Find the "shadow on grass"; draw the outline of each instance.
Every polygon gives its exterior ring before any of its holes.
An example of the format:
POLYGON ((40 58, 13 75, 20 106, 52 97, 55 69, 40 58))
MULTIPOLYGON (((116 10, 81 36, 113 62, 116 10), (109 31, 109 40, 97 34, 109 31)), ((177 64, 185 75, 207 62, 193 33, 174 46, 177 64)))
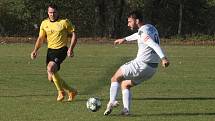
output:
MULTIPOLYGON (((26 94, 24 95, 8 95, 0 96, 0 98, 3 98, 1 99, 6 98, 34 98, 43 99, 43 97, 47 97, 51 98, 55 97, 54 98, 58 96, 54 94, 28 94, 30 95, 26 94), (37 98, 40 97, 42 98, 37 98)), ((80 93, 79 95, 78 94, 74 101, 75 102, 86 102, 87 100, 87 98, 81 98, 77 97, 80 95, 81 97, 80 93)), ((66 103, 71 103, 71 101, 67 101, 67 95, 64 100, 61 102, 66 103)))
POLYGON ((175 112, 177 113, 172 112, 174 113, 164 113, 150 114, 132 114, 128 116, 124 116, 120 114, 110 114, 110 116, 115 117, 132 117, 130 118, 135 117, 147 117, 148 116, 153 117, 156 116, 154 117, 159 116, 157 117, 164 116, 214 116, 215 114, 215 113, 194 113, 186 112, 188 113, 183 112, 179 113, 175 112))
MULTIPOLYGON (((164 97, 148 97, 144 98, 132 98, 132 100, 165 100, 163 101, 168 100, 174 100, 172 101, 177 100, 215 100, 215 97, 166 97, 168 98, 164 97)), ((56 94, 26 94, 22 95, 0 95, 0 97, 5 98, 24 97, 49 97, 56 96, 56 94)), ((108 100, 108 98, 102 98, 99 100, 103 101, 108 100)), ((76 96, 88 96, 85 94, 79 94, 76 96)), ((118 98, 118 100, 121 100, 121 98, 118 98)), ((79 99, 77 100, 81 101, 83 100, 79 99)))
POLYGON ((21 97, 19 98, 24 97, 47 97, 51 96, 49 97, 54 96, 56 95, 48 94, 25 94, 23 95, 8 95, 0 96, 0 97, 5 98, 16 98, 16 97, 18 98, 21 97))
POLYGON ((185 113, 181 112, 183 113, 166 113, 152 114, 143 114, 143 116, 206 116, 215 115, 215 113, 191 113, 187 112, 189 113, 185 113))
POLYGON ((164 97, 151 97, 147 98, 132 98, 132 100, 215 100, 215 97, 166 97, 168 98, 164 97))
MULTIPOLYGON (((0 94, 0 98, 28 98, 26 97, 31 98, 46 97, 51 97, 49 98, 56 97, 58 96, 55 94, 25 94, 23 95, 3 95, 1 96, 0 94)), ((87 98, 79 97, 80 96, 86 96, 88 95, 78 94, 75 99, 74 101, 77 102, 86 102, 87 100, 87 98)), ((105 101, 109 99, 100 99, 101 101, 105 101)), ((66 103, 70 101, 66 101, 66 99, 63 101, 61 101, 66 103)), ((67 98, 67 97, 68 96, 64 97, 67 98)))

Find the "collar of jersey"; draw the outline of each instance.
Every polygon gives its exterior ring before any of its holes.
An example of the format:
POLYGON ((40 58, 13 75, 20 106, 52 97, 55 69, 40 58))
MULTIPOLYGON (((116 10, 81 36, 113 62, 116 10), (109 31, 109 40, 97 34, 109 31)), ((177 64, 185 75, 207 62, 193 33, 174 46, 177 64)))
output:
POLYGON ((59 17, 57 18, 53 21, 52 21, 49 19, 50 22, 55 22, 59 20, 59 17))

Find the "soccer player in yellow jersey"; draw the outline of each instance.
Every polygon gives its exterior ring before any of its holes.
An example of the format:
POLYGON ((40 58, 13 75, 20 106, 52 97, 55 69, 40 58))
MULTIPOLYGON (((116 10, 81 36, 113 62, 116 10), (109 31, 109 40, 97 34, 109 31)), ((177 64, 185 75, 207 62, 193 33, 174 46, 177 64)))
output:
POLYGON ((67 92, 68 96, 68 101, 72 101, 77 94, 77 90, 67 85, 65 81, 59 76, 58 72, 60 68, 60 64, 63 62, 66 57, 66 56, 71 57, 73 57, 73 50, 76 44, 77 40, 74 26, 66 19, 61 19, 59 18, 57 6, 51 3, 48 7, 48 18, 42 21, 40 28, 39 36, 36 41, 35 46, 31 54, 31 58, 34 59, 38 56, 38 51, 44 41, 47 40, 48 47, 47 54, 46 62, 47 66, 48 80, 54 83, 58 91, 58 94, 57 101, 61 101, 63 100, 65 96, 65 92, 67 92), (70 46, 68 47, 67 48, 68 38, 70 35, 71 37, 70 46))

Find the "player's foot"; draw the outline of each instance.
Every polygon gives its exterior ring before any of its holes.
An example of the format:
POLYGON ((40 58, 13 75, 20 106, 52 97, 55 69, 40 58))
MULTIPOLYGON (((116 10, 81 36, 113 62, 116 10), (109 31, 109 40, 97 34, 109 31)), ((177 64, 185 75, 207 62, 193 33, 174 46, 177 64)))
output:
POLYGON ((68 94, 68 101, 73 101, 78 92, 76 91, 78 90, 73 90, 75 91, 69 91, 68 94))
POLYGON ((122 113, 121 111, 121 115, 127 116, 130 115, 129 110, 127 108, 123 108, 122 113))
POLYGON ((62 101, 63 100, 65 96, 65 92, 63 91, 58 91, 58 94, 57 101, 62 101))
POLYGON ((105 109, 104 115, 109 115, 112 111, 113 106, 112 103, 108 103, 107 106, 106 111, 105 109))
POLYGON ((119 104, 119 102, 117 101, 112 102, 114 103, 110 103, 110 101, 107 105, 107 107, 104 113, 104 115, 109 115, 112 111, 113 107, 117 107, 119 104))

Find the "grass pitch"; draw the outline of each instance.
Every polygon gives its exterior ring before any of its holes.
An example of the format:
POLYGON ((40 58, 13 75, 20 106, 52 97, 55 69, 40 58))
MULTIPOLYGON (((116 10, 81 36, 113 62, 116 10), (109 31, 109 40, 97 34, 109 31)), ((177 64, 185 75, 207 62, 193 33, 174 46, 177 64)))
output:
MULTIPOLYGON (((169 57, 171 64, 168 69, 159 68, 155 76, 151 79, 132 89, 133 97, 131 111, 132 115, 129 117, 119 116, 123 104, 114 110, 110 116, 103 116, 103 111, 105 110, 109 95, 110 78, 119 66, 135 57, 137 49, 136 44, 130 44, 114 47, 109 44, 78 44, 76 49, 74 58, 67 58, 61 67, 60 75, 71 85, 75 86, 78 90, 79 94, 74 102, 56 102, 56 91, 53 84, 47 81, 45 62, 46 46, 40 49, 39 57, 34 61, 30 60, 30 53, 33 47, 33 44, 5 44, 0 46, 0 117, 0 121, 127 121, 131 120, 136 121, 215 121, 215 73, 215 62, 214 64, 215 56, 214 54, 215 50, 214 46, 162 46, 169 57), (85 105, 88 97, 98 96, 102 101, 102 107, 99 111, 94 113, 87 110, 85 105)), ((118 99, 121 103, 121 93, 118 99)))

